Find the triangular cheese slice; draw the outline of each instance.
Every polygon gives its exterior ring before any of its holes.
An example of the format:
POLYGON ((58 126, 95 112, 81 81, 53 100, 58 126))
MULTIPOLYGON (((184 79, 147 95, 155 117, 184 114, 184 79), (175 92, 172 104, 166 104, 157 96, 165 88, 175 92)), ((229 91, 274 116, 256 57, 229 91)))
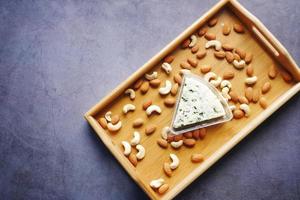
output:
POLYGON ((173 118, 173 123, 172 125, 175 130, 181 129, 193 126, 198 124, 204 122, 225 116, 225 111, 223 105, 222 105, 219 97, 213 92, 211 88, 210 88, 202 81, 195 78, 191 76, 185 76, 181 91, 177 104, 177 109, 174 117, 173 118))

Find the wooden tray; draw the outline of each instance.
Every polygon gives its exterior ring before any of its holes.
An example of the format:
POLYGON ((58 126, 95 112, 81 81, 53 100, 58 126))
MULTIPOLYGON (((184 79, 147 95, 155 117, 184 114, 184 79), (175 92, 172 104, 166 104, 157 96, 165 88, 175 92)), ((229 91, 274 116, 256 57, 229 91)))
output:
MULTIPOLYGON (((205 171, 287 101, 300 90, 300 71, 296 64, 286 50, 264 26, 261 22, 252 15, 235 0, 222 0, 193 24, 131 76, 85 114, 86 119, 107 147, 134 180, 147 194, 151 199, 170 199, 174 197, 205 171), (199 30, 212 16, 218 16, 219 20, 217 25, 209 29, 209 32, 216 34, 218 40, 231 44, 253 54, 253 61, 252 61, 258 81, 253 89, 260 89, 263 82, 267 80, 271 82, 272 88, 265 96, 269 104, 268 108, 264 110, 257 104, 250 104, 252 112, 251 117, 232 121, 225 124, 207 128, 208 133, 205 139, 197 142, 194 148, 183 147, 179 150, 175 150, 170 147, 166 150, 162 149, 157 145, 156 141, 160 136, 162 128, 170 124, 174 108, 168 108, 164 106, 163 99, 158 93, 158 89, 151 88, 144 96, 137 90, 135 100, 131 101, 128 97, 124 95, 124 91, 129 88, 147 72, 158 71, 160 80, 164 83, 167 78, 173 82, 173 75, 180 70, 179 64, 190 57, 194 57, 189 48, 185 49, 180 48, 181 43, 199 30), (132 122, 139 117, 143 118, 146 123, 156 124, 158 127, 155 133, 147 137, 144 132, 145 125, 137 129, 141 134, 142 138, 141 143, 146 149, 146 157, 134 167, 124 155, 121 141, 125 140, 130 141, 133 131, 132 122), (102 128, 97 121, 101 117, 109 110, 120 115, 123 126, 119 132, 114 134, 102 128), (168 155, 173 152, 180 158, 181 163, 170 178, 165 175, 162 169, 163 163, 170 160, 168 155), (279 74, 274 80, 269 80, 267 73, 273 63, 279 71, 287 70, 294 78, 293 83, 286 83, 279 74), (247 28, 245 34, 237 34, 232 30, 229 36, 223 36, 221 24, 226 22, 232 24, 236 22, 240 23, 247 28), (161 115, 152 116, 148 118, 142 108, 143 102, 150 99, 164 110, 161 115), (149 186, 150 181, 160 177, 164 178, 171 188, 164 194, 160 195, 149 186), (169 54, 175 55, 175 59, 172 64, 173 68, 172 75, 168 77, 161 70, 162 59, 169 54), (196 164, 190 162, 190 155, 197 152, 203 154, 205 158, 204 162, 196 164), (126 115, 122 115, 122 107, 128 103, 133 103, 137 109, 133 112, 126 115)), ((199 61, 198 67, 192 71, 200 75, 199 66, 206 64, 212 65, 214 72, 220 75, 227 69, 233 69, 232 65, 223 60, 216 59, 213 54, 214 50, 209 49, 205 58, 199 61)), ((245 70, 240 71, 235 70, 236 75, 232 82, 234 90, 242 96, 245 86, 243 81, 246 77, 245 70)), ((207 40, 202 37, 198 38, 198 42, 203 50, 207 40)))

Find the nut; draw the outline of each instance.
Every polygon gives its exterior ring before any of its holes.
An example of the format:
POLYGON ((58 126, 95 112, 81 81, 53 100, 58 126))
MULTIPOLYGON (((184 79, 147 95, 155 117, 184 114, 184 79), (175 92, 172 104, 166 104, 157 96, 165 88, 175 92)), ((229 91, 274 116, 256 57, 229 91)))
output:
POLYGON ((120 121, 116 124, 108 123, 107 126, 109 131, 114 132, 118 131, 122 126, 122 122, 120 121))
POLYGON ((239 48, 236 48, 235 51, 240 57, 241 59, 245 59, 246 55, 246 52, 239 48))
POLYGON ((132 140, 130 142, 132 146, 135 146, 140 143, 141 137, 139 132, 138 131, 134 131, 132 140))
POLYGON ((246 72, 247 76, 252 77, 254 73, 254 69, 252 65, 248 65, 246 69, 246 72))
POLYGON ((251 53, 246 53, 245 60, 246 64, 250 64, 252 62, 253 56, 251 53))
POLYGON ((203 27, 198 31, 198 35, 201 37, 203 36, 207 33, 208 27, 203 27))
POLYGON ((164 62, 169 63, 169 64, 172 63, 175 58, 175 56, 173 55, 169 55, 164 58, 164 62))
POLYGON ((190 74, 191 72, 191 70, 185 69, 181 69, 179 73, 181 75, 186 74, 190 74))
POLYGON ((135 155, 131 153, 128 158, 129 160, 133 165, 133 166, 137 166, 138 161, 137 160, 136 156, 135 155))
POLYGON ((111 119, 112 113, 113 112, 109 111, 105 113, 107 114, 104 115, 104 119, 105 118, 107 122, 111 122, 111 119))
POLYGON ((222 44, 222 48, 226 51, 231 51, 235 48, 234 47, 228 44, 222 44))
POLYGON ((150 182, 150 187, 154 188, 152 189, 157 189, 161 187, 164 183, 164 179, 160 178, 159 179, 153 180, 150 182))
POLYGON ((170 158, 172 162, 171 161, 170 167, 173 171, 174 170, 178 167, 180 162, 178 158, 175 154, 170 154, 170 158))
POLYGON ((170 143, 173 148, 177 149, 181 147, 183 143, 183 140, 178 140, 180 141, 173 141, 170 143))
POLYGON ((165 193, 169 188, 169 185, 167 184, 163 184, 162 186, 158 188, 158 193, 161 195, 165 193))
POLYGON ((198 59, 201 59, 205 57, 207 53, 205 52, 207 51, 201 51, 197 53, 196 56, 198 59))
POLYGON ((192 46, 191 52, 194 54, 198 52, 199 48, 198 44, 197 46, 196 44, 193 48, 192 46))
POLYGON ((195 68, 196 66, 197 68, 198 62, 197 60, 192 58, 188 58, 187 61, 191 66, 195 68))
POLYGON ((151 104, 152 106, 152 100, 149 100, 143 103, 143 109, 146 110, 151 104))
POLYGON ((172 169, 170 168, 170 164, 166 162, 165 162, 163 166, 164 173, 168 176, 171 177, 172 175, 172 169))
POLYGON ((225 71, 223 74, 223 79, 227 80, 232 79, 233 79, 235 74, 234 73, 233 71, 225 71))
POLYGON ((194 130, 192 133, 193 138, 196 140, 200 139, 199 132, 200 134, 199 128, 198 130, 194 130))
POLYGON ((222 31, 223 35, 229 35, 231 31, 231 29, 230 25, 226 24, 224 24, 222 31))
POLYGON ((271 65, 268 73, 269 78, 272 79, 276 78, 277 74, 278 74, 277 70, 274 65, 271 65))
POLYGON ((168 136, 171 131, 170 127, 167 126, 163 128, 161 134, 162 139, 167 140, 168 138, 168 136))
POLYGON ((212 79, 216 79, 217 77, 217 75, 213 72, 209 72, 204 75, 204 79, 208 82, 212 79))
POLYGON ((167 62, 164 62, 161 67, 165 72, 166 74, 170 74, 172 70, 172 66, 167 62))
POLYGON ((220 86, 222 89, 226 87, 230 89, 231 89, 232 85, 230 81, 226 80, 223 80, 220 85, 220 86))
POLYGON ((215 40, 216 39, 216 35, 212 33, 206 33, 204 37, 208 40, 215 40))
POLYGON ((221 85, 222 79, 221 77, 217 77, 217 79, 208 81, 213 85, 213 86, 217 88, 218 86, 219 88, 220 83, 221 85))
POLYGON ((229 94, 231 98, 231 101, 236 102, 234 103, 238 102, 238 96, 236 92, 232 91, 230 91, 229 94))
POLYGON ((243 118, 244 114, 244 112, 243 111, 239 109, 235 109, 233 112, 233 115, 235 119, 239 119, 243 118))
POLYGON ((257 103, 258 102, 260 97, 260 93, 259 90, 253 90, 253 96, 252 101, 253 103, 257 103))
POLYGON ((189 47, 189 46, 191 42, 191 40, 189 39, 185 39, 187 40, 184 40, 182 44, 181 45, 181 46, 183 49, 189 47))
POLYGON ((281 73, 281 75, 285 82, 290 83, 291 82, 293 78, 292 77, 289 73, 290 72, 285 71, 287 70, 283 70, 279 73, 281 73))
POLYGON ((206 132, 206 128, 202 128, 200 129, 199 130, 199 135, 200 139, 204 139, 206 135, 207 131, 206 132))
POLYGON ((253 99, 253 88, 251 87, 247 87, 245 90, 245 96, 248 100, 250 103, 253 99))
POLYGON ((240 61, 241 59, 239 55, 237 53, 233 52, 234 60, 240 61))
POLYGON ((238 99, 239 103, 242 104, 249 104, 249 103, 248 99, 244 96, 239 96, 238 99))
POLYGON ((192 154, 191 159, 192 162, 194 163, 198 163, 203 162, 204 158, 205 157, 201 154, 192 154))
POLYGON ((120 116, 118 115, 114 115, 113 117, 112 115, 111 122, 112 124, 116 124, 117 123, 120 121, 120 116))
POLYGON ((226 87, 222 88, 222 92, 221 90, 222 95, 225 99, 230 100, 231 98, 231 96, 229 94, 230 88, 226 87))
POLYGON ((244 111, 246 117, 249 117, 251 111, 249 106, 246 104, 241 104, 240 107, 241 110, 244 111))
POLYGON ((173 140, 174 142, 175 135, 173 134, 167 134, 167 140, 170 144, 173 140))
POLYGON ((178 91, 179 85, 180 84, 176 83, 172 86, 170 93, 171 91, 171 93, 174 97, 176 95, 178 91))
POLYGON ((234 60, 233 62, 233 66, 237 69, 243 69, 245 66, 246 65, 244 60, 239 60, 241 61, 234 60))
POLYGON ((245 83, 248 85, 254 85, 257 81, 257 77, 255 76, 253 76, 245 79, 245 83))
POLYGON ((101 117, 98 121, 102 128, 105 129, 107 128, 107 123, 106 119, 102 117, 102 119, 101 117))
POLYGON ((138 152, 137 151, 136 157, 138 160, 142 160, 145 156, 145 149, 142 145, 138 144, 137 146, 136 144, 136 148, 138 152))
POLYGON ((182 76, 181 78, 180 74, 175 74, 173 78, 176 84, 177 82, 180 86, 182 81, 182 76))
POLYGON ((168 107, 173 107, 176 102, 176 99, 172 97, 169 97, 164 100, 164 104, 168 107))
POLYGON ((138 119, 134 120, 133 125, 133 127, 136 127, 134 128, 142 126, 144 122, 145 121, 141 118, 136 118, 138 119))
POLYGON ((234 60, 234 54, 228 51, 225 52, 225 57, 228 63, 232 63, 234 60))
POLYGON ((159 91, 159 92, 161 95, 165 95, 169 94, 172 88, 172 84, 168 79, 167 81, 166 79, 165 86, 160 88, 159 91))
POLYGON ((259 102, 260 106, 264 109, 266 109, 268 105, 267 100, 263 97, 262 96, 259 100, 259 102))
POLYGON ((150 74, 145 73, 147 74, 145 74, 145 78, 150 81, 156 79, 158 75, 159 74, 155 71, 150 74))
POLYGON ((215 17, 211 19, 208 21, 208 26, 212 27, 216 25, 218 21, 218 18, 215 17))
POLYGON ((136 90, 140 88, 143 82, 142 78, 141 80, 140 78, 138 81, 137 80, 133 86, 133 89, 136 90))
POLYGON ((149 116, 153 114, 154 113, 161 114, 161 112, 162 112, 160 107, 156 105, 150 105, 146 110, 146 114, 149 116))
POLYGON ((159 79, 154 79, 149 82, 151 87, 154 87, 155 88, 159 86, 161 82, 161 80, 159 79))
POLYGON ((120 142, 122 143, 124 149, 123 153, 125 156, 129 156, 131 152, 131 144, 130 146, 129 142, 125 141, 120 142))
POLYGON ((186 138, 193 138, 193 134, 190 130, 190 132, 187 132, 183 133, 183 136, 186 138))
POLYGON ((263 94, 268 93, 266 92, 270 91, 271 87, 271 83, 269 82, 265 82, 262 87, 261 90, 263 94))
POLYGON ((234 24, 233 27, 234 31, 238 33, 244 33, 245 31, 243 26, 239 24, 234 24))
POLYGON ((148 135, 149 135, 153 134, 156 130, 156 125, 153 125, 149 124, 151 125, 146 126, 145 130, 145 134, 148 135))
POLYGON ((164 149, 168 147, 168 142, 165 140, 161 138, 160 137, 157 141, 157 143, 161 148, 165 148, 164 149))
POLYGON ((232 111, 234 111, 237 107, 234 105, 229 105, 229 109, 232 111))
POLYGON ((180 67, 184 69, 188 69, 188 70, 192 69, 192 66, 188 63, 186 62, 182 62, 184 63, 180 63, 180 67))
POLYGON ((214 56, 219 59, 224 59, 226 54, 225 53, 224 51, 220 51, 218 52, 214 52, 214 56))
POLYGON ((177 141, 175 142, 182 140, 183 139, 183 135, 181 134, 177 134, 179 135, 174 135, 174 141, 177 141))
POLYGON ((207 49, 213 47, 214 47, 216 51, 217 51, 221 50, 221 46, 222 46, 221 42, 217 40, 212 40, 208 41, 205 45, 206 50, 207 49))
POLYGON ((190 48, 194 47, 196 45, 197 41, 197 37, 194 35, 193 35, 190 37, 191 41, 189 45, 190 48))
POLYGON ((129 95, 130 99, 133 100, 134 100, 136 95, 135 96, 135 91, 132 89, 130 88, 126 90, 125 93, 127 95, 129 95))
POLYGON ((191 138, 188 138, 183 140, 183 144, 187 147, 192 147, 196 144, 196 140, 191 138))
POLYGON ((126 114, 130 111, 134 111, 135 110, 135 106, 132 104, 127 104, 123 106, 123 113, 126 114))
POLYGON ((144 81, 141 86, 140 89, 140 90, 142 94, 146 94, 148 92, 149 88, 149 82, 148 81, 144 81))
POLYGON ((209 72, 210 72, 212 67, 209 65, 204 65, 200 67, 200 69, 201 73, 205 74, 209 72))

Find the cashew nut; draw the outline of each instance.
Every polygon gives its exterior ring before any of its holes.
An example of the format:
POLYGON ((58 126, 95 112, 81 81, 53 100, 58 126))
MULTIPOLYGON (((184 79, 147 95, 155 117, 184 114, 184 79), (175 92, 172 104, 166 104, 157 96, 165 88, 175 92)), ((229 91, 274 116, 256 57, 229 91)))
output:
POLYGON ((245 83, 248 85, 252 85, 256 83, 257 79, 257 77, 255 76, 251 77, 245 79, 245 83))
POLYGON ((205 45, 206 50, 207 49, 211 47, 214 47, 216 51, 217 51, 221 50, 221 46, 222 46, 221 42, 217 40, 212 40, 208 41, 205 45))
POLYGON ((213 87, 218 87, 221 83, 222 79, 223 78, 219 77, 215 80, 210 80, 209 82, 213 85, 215 86, 213 87))
POLYGON ((229 88, 230 90, 232 86, 232 85, 230 81, 226 80, 223 80, 221 83, 220 87, 223 89, 225 87, 229 88))
POLYGON ((172 83, 168 80, 166 80, 165 85, 165 87, 161 87, 159 90, 159 93, 162 95, 166 95, 170 93, 168 92, 170 92, 172 87, 172 83))
POLYGON ((136 156, 138 160, 142 160, 145 156, 145 149, 142 145, 138 144, 137 146, 136 144, 136 148, 138 152, 137 152, 136 156))
POLYGON ((189 45, 189 47, 194 47, 196 45, 197 41, 197 37, 194 35, 193 35, 190 37, 191 41, 189 45))
POLYGON ((123 113, 126 114, 130 111, 134 111, 135 110, 135 106, 132 104, 127 104, 123 106, 123 113))
POLYGON ((236 69, 243 69, 244 68, 246 64, 244 60, 240 60, 240 61, 235 60, 234 59, 233 64, 236 69))
POLYGON ((183 140, 178 140, 180 141, 174 141, 170 143, 172 147, 176 149, 181 147, 183 143, 183 140))
POLYGON ((185 69, 181 69, 180 71, 180 75, 186 74, 190 74, 191 72, 191 70, 185 69))
POLYGON ((140 133, 136 131, 134 131, 133 136, 133 137, 130 143, 131 143, 132 146, 135 146, 140 143, 140 138, 141 140, 140 133))
POLYGON ((249 105, 245 104, 241 104, 240 107, 241 110, 244 111, 246 117, 248 117, 250 114, 250 110, 251 112, 249 105))
POLYGON ((236 106, 234 105, 229 105, 229 109, 232 111, 234 111, 236 108, 236 106))
POLYGON ((225 99, 230 100, 231 98, 231 96, 229 94, 230 88, 226 87, 225 86, 222 90, 222 95, 225 99))
POLYGON ((162 69, 167 73, 165 74, 170 74, 172 70, 172 67, 169 63, 165 62, 164 62, 161 67, 162 67, 162 69))
POLYGON ((217 75, 213 72, 209 72, 204 75, 204 79, 208 82, 212 79, 216 79, 217 77, 217 75))
POLYGON ((160 178, 159 179, 153 180, 150 182, 150 186, 154 189, 158 189, 160 187, 164 184, 164 179, 160 178))
POLYGON ((156 79, 158 75, 159 74, 155 71, 153 72, 151 73, 153 74, 147 74, 146 72, 145 77, 145 78, 150 81, 156 79))
POLYGON ((146 114, 149 116, 153 113, 155 112, 159 114, 161 113, 161 108, 159 106, 155 105, 153 105, 149 106, 146 110, 146 114))
POLYGON ((118 131, 122 126, 122 122, 120 121, 116 124, 108 123, 107 126, 108 130, 112 132, 118 131))
POLYGON ((176 169, 179 165, 179 161, 178 157, 174 154, 170 154, 170 157, 172 161, 170 165, 170 167, 172 170, 176 169))
POLYGON ((129 156, 131 152, 131 147, 129 143, 130 142, 124 141, 120 142, 122 143, 124 150, 124 152, 123 152, 125 156, 129 156))
POLYGON ((163 128, 161 133, 161 137, 165 140, 167 140, 168 134, 169 134, 171 130, 170 127, 167 126, 163 128))
POLYGON ((106 116, 104 116, 107 121, 107 122, 111 122, 111 119, 112 113, 113 112, 109 111, 104 115, 106 116))
POLYGON ((132 89, 130 88, 126 90, 125 93, 127 95, 129 95, 130 99, 133 100, 134 100, 136 95, 135 96, 135 91, 132 89))

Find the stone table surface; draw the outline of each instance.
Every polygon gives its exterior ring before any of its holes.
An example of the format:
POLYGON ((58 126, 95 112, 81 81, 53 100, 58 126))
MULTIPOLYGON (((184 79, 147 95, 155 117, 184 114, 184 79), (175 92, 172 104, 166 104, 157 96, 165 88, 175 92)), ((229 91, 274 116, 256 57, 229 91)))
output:
MULTIPOLYGON (((133 0, 100 1, 56 0, 47 1, 29 0, 1 0, 0 6, 0 199, 118 199, 148 199, 144 193, 127 174, 97 137, 84 119, 83 114, 154 55, 217 2, 216 0, 153 0, 149 1, 133 0)), ((241 199, 265 199, 286 200, 300 199, 300 98, 299 93, 261 125, 229 153, 183 191, 176 199, 220 199, 224 200, 241 199)), ((296 61, 300 64, 300 0, 281 1, 241 0, 242 4, 258 17, 281 42, 285 45, 296 61)))

